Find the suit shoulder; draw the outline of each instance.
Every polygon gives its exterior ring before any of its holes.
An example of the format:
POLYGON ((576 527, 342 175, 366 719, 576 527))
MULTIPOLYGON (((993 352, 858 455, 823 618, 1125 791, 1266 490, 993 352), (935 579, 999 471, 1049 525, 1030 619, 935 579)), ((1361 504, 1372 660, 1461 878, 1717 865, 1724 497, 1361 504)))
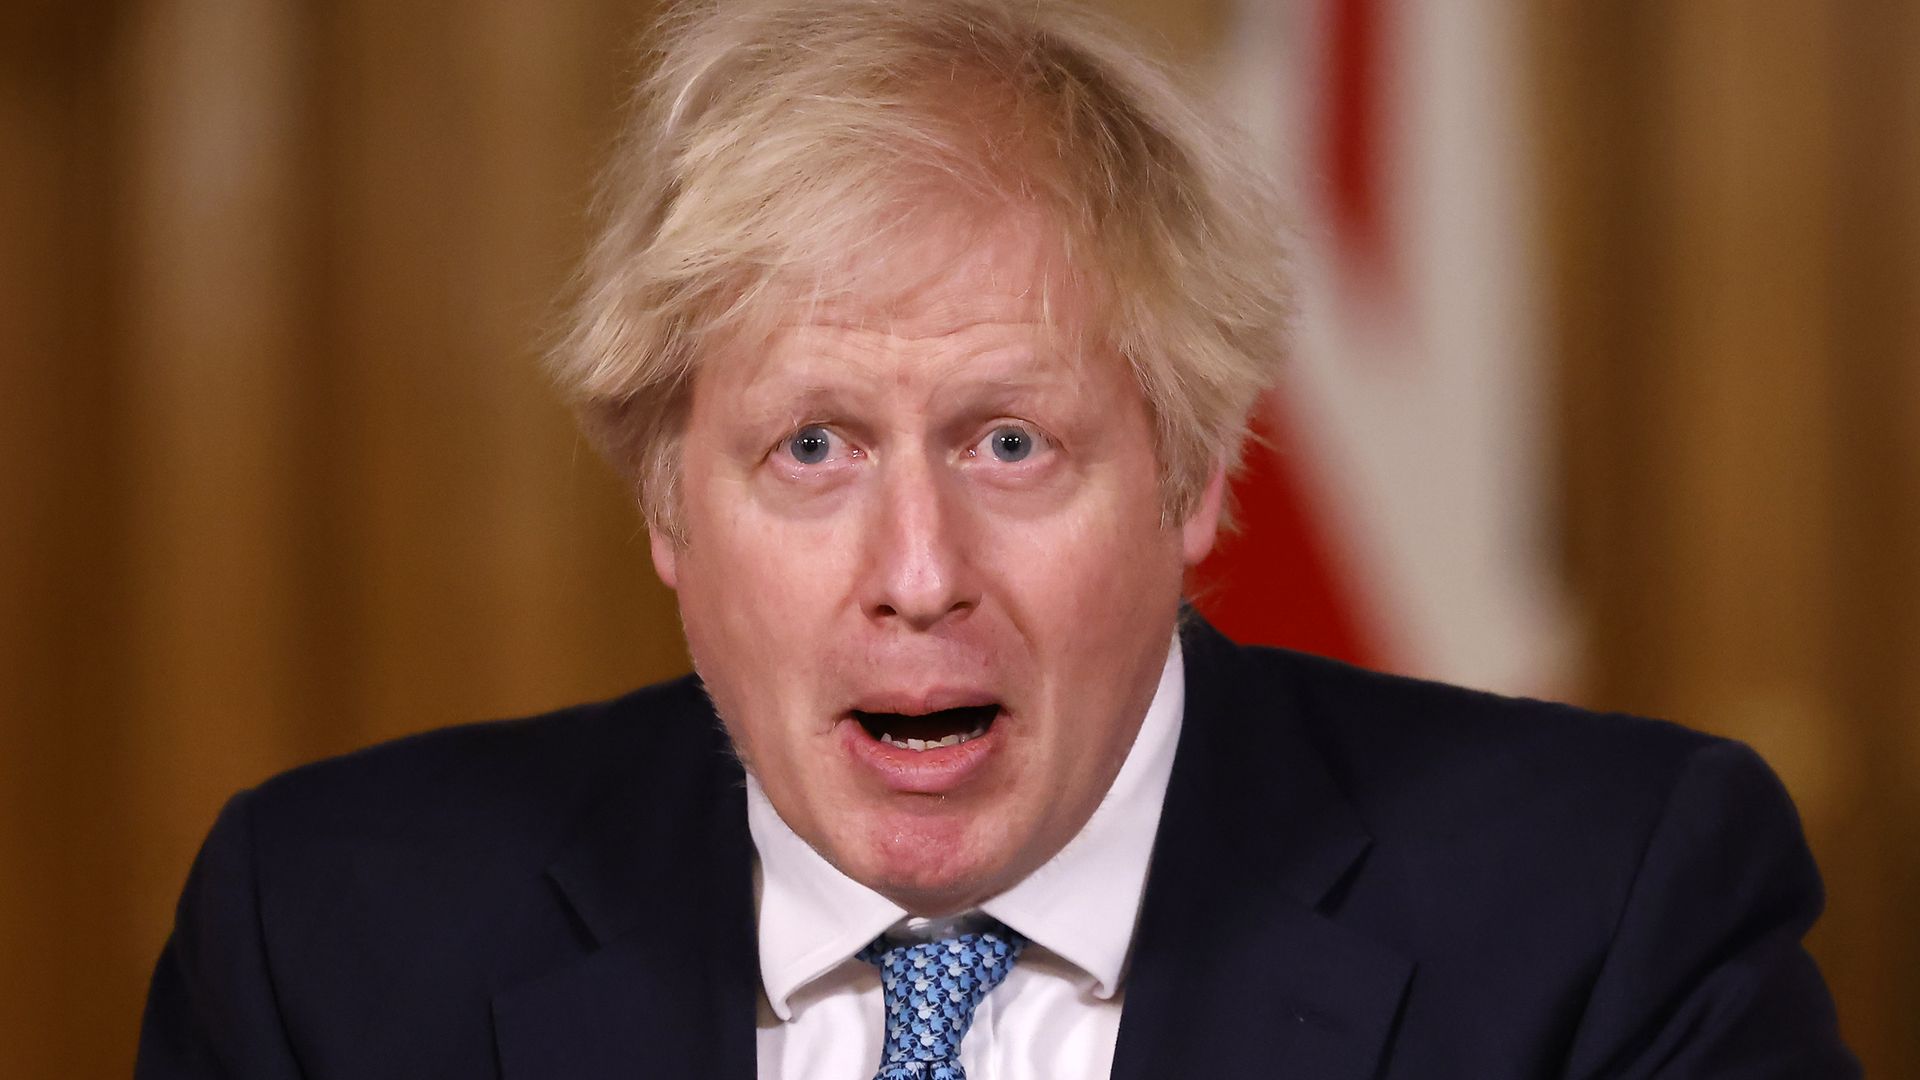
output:
POLYGON ((268 780, 246 794, 256 831, 272 839, 308 845, 363 844, 375 836, 384 844, 435 843, 452 836, 489 836, 494 843, 533 839, 563 825, 616 777, 713 751, 722 741, 698 681, 688 677, 644 688, 607 701, 579 705, 536 716, 465 724, 419 733, 294 768, 268 780))
POLYGON ((1734 859, 1760 876, 1788 864, 1780 887, 1804 892, 1812 874, 1799 866, 1805 848, 1791 801, 1766 763, 1744 745, 1665 722, 1385 675, 1296 654, 1245 649, 1241 713, 1275 725, 1296 724, 1371 840, 1369 880, 1399 898, 1420 897, 1410 923, 1399 900, 1358 888, 1346 901, 1351 918, 1429 960, 1449 955, 1467 968, 1511 950, 1593 964, 1606 952, 1637 888, 1659 905, 1689 890, 1661 882, 1659 867, 1686 860, 1656 857, 1661 850, 1691 850, 1682 841, 1711 838, 1719 859, 1734 859))
POLYGON ((1742 745, 1662 720, 1593 711, 1568 704, 1500 695, 1431 681, 1374 672, 1333 661, 1280 650, 1250 647, 1242 650, 1256 707, 1290 710, 1348 794, 1385 828, 1400 822, 1429 829, 1436 822, 1550 813, 1562 807, 1582 807, 1581 818, 1595 822, 1605 817, 1649 827, 1678 783, 1698 758, 1754 758, 1742 745))

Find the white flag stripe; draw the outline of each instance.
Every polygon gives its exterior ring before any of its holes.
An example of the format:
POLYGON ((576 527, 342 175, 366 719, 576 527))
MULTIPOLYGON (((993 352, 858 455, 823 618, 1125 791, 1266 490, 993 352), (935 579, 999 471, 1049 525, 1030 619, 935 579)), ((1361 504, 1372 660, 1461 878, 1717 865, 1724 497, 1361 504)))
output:
POLYGON ((1532 224, 1517 12, 1492 0, 1458 0, 1449 4, 1382 3, 1381 156, 1393 280, 1388 290, 1373 294, 1342 286, 1318 189, 1322 140, 1324 3, 1241 1, 1227 72, 1228 98, 1293 192, 1304 223, 1297 256, 1303 280, 1300 351, 1284 388, 1311 459, 1299 464, 1329 512, 1328 532, 1344 550, 1388 667, 1507 692, 1551 693, 1564 687, 1572 654, 1569 625, 1553 561, 1547 494, 1548 401, 1532 224))

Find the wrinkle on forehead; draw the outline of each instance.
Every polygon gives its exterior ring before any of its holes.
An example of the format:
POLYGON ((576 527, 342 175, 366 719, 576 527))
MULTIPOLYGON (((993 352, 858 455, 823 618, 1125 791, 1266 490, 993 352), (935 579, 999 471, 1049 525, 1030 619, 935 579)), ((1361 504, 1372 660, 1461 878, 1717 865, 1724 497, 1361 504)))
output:
POLYGON ((1085 276, 1074 271, 1039 211, 1008 206, 992 212, 962 205, 946 208, 923 208, 905 220, 918 226, 900 228, 854 251, 841 253, 818 269, 777 286, 777 315, 771 328, 808 325, 873 331, 905 339, 936 338, 991 323, 1034 324, 1049 337, 1084 338, 1093 334, 1097 317, 1085 276))
POLYGON ((949 216, 946 226, 905 237, 900 247, 844 256, 831 271, 814 276, 804 293, 789 285, 782 300, 762 299, 771 306, 760 325, 711 346, 693 384, 717 390, 716 379, 756 398, 766 393, 782 398, 807 386, 848 388, 847 379, 905 379, 910 375, 899 363, 912 354, 923 375, 942 381, 966 374, 992 382, 996 376, 1036 375, 1035 367, 1063 372, 1076 370, 1098 338, 1088 333, 1079 291, 1034 232, 1005 217, 988 229, 964 229, 949 216))
POLYGON ((772 337, 765 349, 734 354, 726 375, 737 407, 747 415, 786 414, 843 405, 849 401, 892 398, 898 406, 911 401, 925 408, 940 400, 1002 398, 1010 402, 1040 394, 1053 398, 1079 398, 1090 382, 1081 373, 1082 356, 1064 352, 1033 321, 982 320, 969 316, 952 323, 943 319, 915 320, 940 330, 923 334, 895 333, 886 329, 814 323, 786 328, 772 337))
POLYGON ((1005 402, 1009 409, 1038 395, 1056 403, 1083 399, 1090 385, 1106 382, 1087 379, 1084 365, 1108 354, 1087 348, 1089 336, 1080 332, 1079 301, 1051 270, 1039 241, 1005 227, 966 249, 956 249, 953 236, 928 237, 875 268, 849 267, 875 286, 869 291, 819 297, 788 311, 753 348, 730 348, 720 362, 736 410, 757 421, 794 420, 809 410, 831 411, 836 404, 895 395, 894 406, 924 411, 938 401, 1005 402))

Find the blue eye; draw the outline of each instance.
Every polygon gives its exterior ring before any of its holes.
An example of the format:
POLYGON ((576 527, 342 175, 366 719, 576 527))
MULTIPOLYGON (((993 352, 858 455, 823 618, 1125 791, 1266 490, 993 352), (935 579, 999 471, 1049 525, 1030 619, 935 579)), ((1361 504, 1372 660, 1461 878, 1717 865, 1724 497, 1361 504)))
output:
POLYGON ((818 464, 827 459, 832 443, 832 437, 825 427, 818 425, 810 425, 793 434, 786 444, 787 451, 797 461, 803 464, 818 464))
POLYGON ((1035 436, 1024 428, 1012 426, 1004 426, 994 430, 987 439, 991 451, 998 460, 1009 463, 1016 463, 1025 459, 1032 453, 1035 445, 1035 436))

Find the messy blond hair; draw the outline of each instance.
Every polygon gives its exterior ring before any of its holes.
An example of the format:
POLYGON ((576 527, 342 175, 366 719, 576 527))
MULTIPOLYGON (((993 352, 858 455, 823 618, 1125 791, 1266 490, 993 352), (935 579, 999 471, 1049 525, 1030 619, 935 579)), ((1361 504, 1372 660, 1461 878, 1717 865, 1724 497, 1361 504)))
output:
POLYGON ((1260 181, 1228 150, 1221 133, 1157 67, 1100 20, 1066 3, 1030 0, 713 0, 682 4, 660 26, 651 66, 599 193, 599 223, 551 367, 591 439, 638 491, 649 526, 682 541, 677 512, 678 448, 693 381, 705 352, 767 320, 810 278, 816 295, 829 263, 898 244, 933 206, 957 202, 1032 217, 1054 234, 1046 238, 1098 315, 1093 332, 1130 365, 1153 415, 1166 521, 1183 521, 1194 509, 1215 464, 1237 465, 1253 401, 1273 380, 1284 349, 1291 293, 1278 248, 1281 226, 1260 181))

